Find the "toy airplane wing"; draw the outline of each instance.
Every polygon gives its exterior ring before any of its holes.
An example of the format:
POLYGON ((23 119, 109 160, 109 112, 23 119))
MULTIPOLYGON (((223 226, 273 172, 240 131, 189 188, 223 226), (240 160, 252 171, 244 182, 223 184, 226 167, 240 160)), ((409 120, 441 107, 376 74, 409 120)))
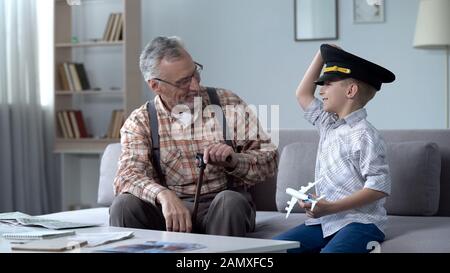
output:
POLYGON ((292 197, 287 203, 289 206, 285 208, 287 212, 286 217, 287 218, 298 200, 304 200, 308 199, 308 196, 306 194, 291 188, 287 188, 285 192, 292 196, 292 197))
POLYGON ((297 202, 297 199, 294 197, 292 197, 290 201, 287 202, 287 203, 289 206, 284 209, 287 211, 286 218, 287 219, 290 214, 290 213, 297 202))
POLYGON ((308 201, 312 203, 311 211, 312 210, 313 210, 317 202, 325 196, 318 197, 320 198, 314 199, 310 198, 306 193, 308 191, 317 184, 320 180, 319 180, 315 182, 309 182, 307 186, 302 186, 298 191, 291 188, 286 188, 286 193, 287 193, 292 196, 291 200, 287 202, 289 206, 284 209, 287 211, 286 217, 287 219, 290 214, 290 213, 297 202, 299 200, 308 201))
POLYGON ((311 183, 311 182, 305 187, 306 186, 301 187, 301 189, 297 191, 297 190, 290 188, 286 188, 286 193, 287 193, 293 197, 287 202, 289 206, 284 209, 287 211, 286 215, 286 219, 289 217, 290 213, 294 207, 298 200, 304 200, 308 199, 308 197, 305 193, 315 185, 317 183, 311 183))
POLYGON ((302 186, 299 191, 299 192, 304 193, 306 193, 308 191, 317 184, 317 180, 316 182, 312 183, 314 182, 309 182, 307 186, 302 186))

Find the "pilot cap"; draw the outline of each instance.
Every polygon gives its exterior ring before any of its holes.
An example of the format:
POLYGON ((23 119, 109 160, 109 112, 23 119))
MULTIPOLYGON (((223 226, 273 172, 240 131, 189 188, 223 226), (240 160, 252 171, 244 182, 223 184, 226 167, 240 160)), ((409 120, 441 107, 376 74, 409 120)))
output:
POLYGON ((376 64, 340 49, 327 44, 322 44, 320 48, 322 57, 325 63, 325 67, 322 75, 314 82, 318 85, 323 85, 325 81, 330 81, 338 79, 353 78, 366 83, 374 87, 377 91, 380 90, 382 83, 389 83, 395 81, 395 75, 390 71, 376 64))

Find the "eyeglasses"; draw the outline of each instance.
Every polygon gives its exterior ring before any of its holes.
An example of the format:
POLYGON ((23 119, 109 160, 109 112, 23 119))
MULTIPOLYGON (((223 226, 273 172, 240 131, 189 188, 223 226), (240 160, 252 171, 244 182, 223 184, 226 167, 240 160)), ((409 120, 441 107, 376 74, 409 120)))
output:
POLYGON ((189 76, 181 79, 174 83, 158 78, 153 78, 153 79, 158 81, 163 82, 177 88, 185 90, 188 89, 191 83, 193 78, 195 78, 199 83, 200 79, 200 74, 203 69, 203 65, 200 64, 196 62, 193 63, 197 66, 196 67, 192 75, 189 76))

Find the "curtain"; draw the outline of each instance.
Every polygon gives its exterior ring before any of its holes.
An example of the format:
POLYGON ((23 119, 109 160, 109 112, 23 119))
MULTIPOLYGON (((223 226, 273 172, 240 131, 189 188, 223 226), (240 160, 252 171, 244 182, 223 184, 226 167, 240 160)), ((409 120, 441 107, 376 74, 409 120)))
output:
POLYGON ((54 211, 58 209, 57 183, 54 163, 56 161, 51 151, 52 121, 51 109, 45 109, 41 104, 40 98, 38 61, 37 18, 36 7, 38 0, 0 0, 0 74, 0 212, 15 211, 20 211, 34 215, 54 211))

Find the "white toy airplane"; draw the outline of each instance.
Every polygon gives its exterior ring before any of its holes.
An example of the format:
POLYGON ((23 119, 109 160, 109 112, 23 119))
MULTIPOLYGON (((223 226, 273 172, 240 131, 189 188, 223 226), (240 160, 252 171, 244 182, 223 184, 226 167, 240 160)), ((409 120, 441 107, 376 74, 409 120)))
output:
POLYGON ((313 183, 309 182, 307 186, 302 186, 300 190, 296 190, 291 188, 286 188, 286 193, 292 196, 291 200, 286 203, 290 206, 285 208, 287 212, 286 216, 286 220, 287 219, 290 213, 297 202, 298 200, 302 200, 304 202, 308 202, 312 203, 311 211, 313 211, 315 206, 318 201, 325 197, 325 195, 323 195, 315 199, 305 193, 309 190, 319 182, 317 181, 313 183))

